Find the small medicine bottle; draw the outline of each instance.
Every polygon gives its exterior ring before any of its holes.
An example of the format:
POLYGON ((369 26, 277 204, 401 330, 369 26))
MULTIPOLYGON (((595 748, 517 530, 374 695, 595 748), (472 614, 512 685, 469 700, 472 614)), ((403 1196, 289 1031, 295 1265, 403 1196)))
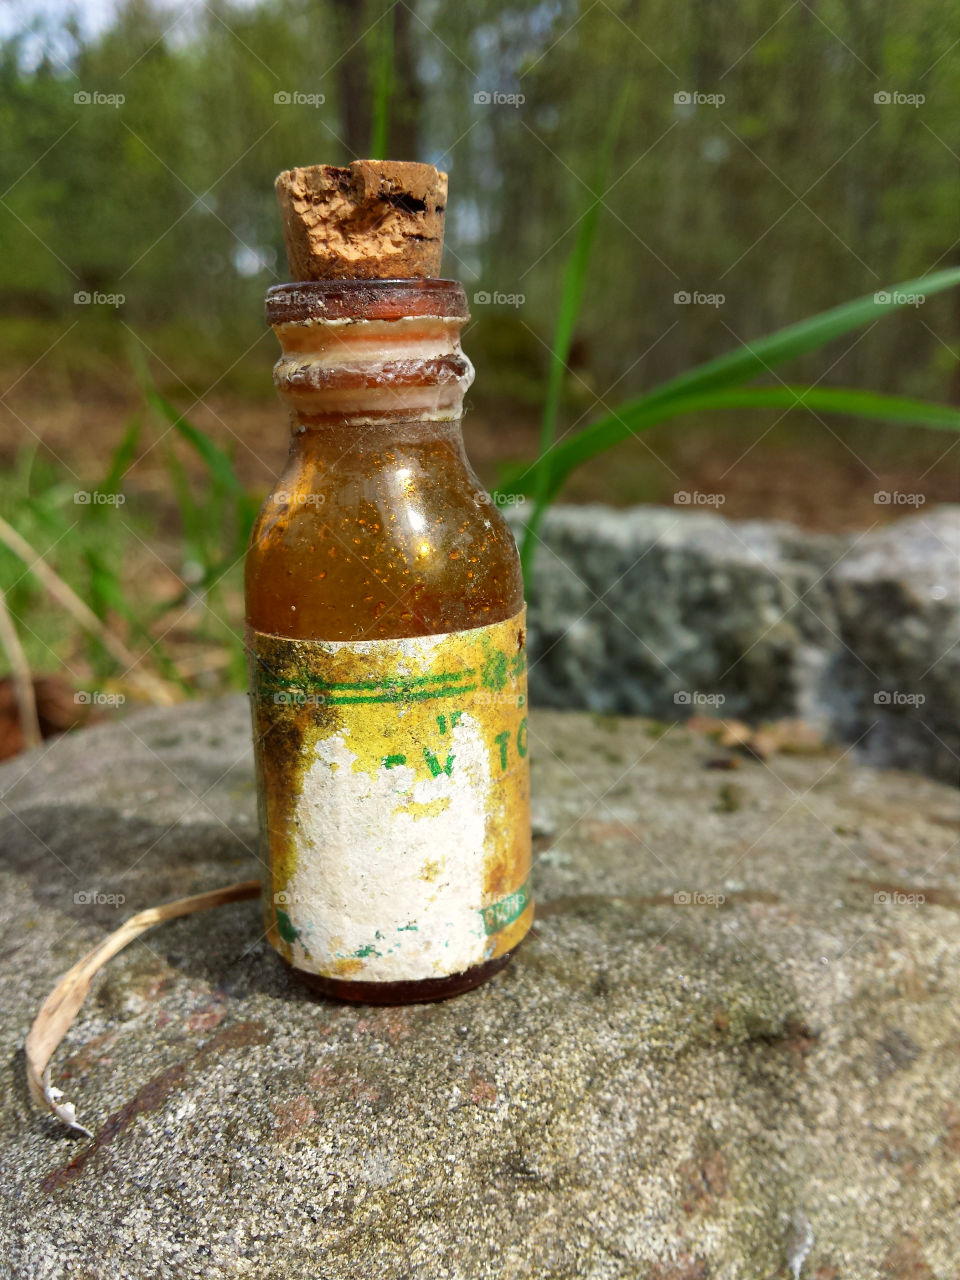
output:
POLYGON ((519 561, 512 533, 466 461, 461 431, 462 401, 474 373, 460 346, 460 330, 469 317, 463 286, 441 278, 338 278, 279 285, 268 292, 267 317, 282 346, 274 381, 292 419, 289 462, 255 522, 245 568, 246 621, 263 860, 270 865, 264 896, 268 939, 281 956, 326 996, 371 1003, 404 1003, 445 997, 476 986, 504 967, 532 923, 524 599, 519 561))

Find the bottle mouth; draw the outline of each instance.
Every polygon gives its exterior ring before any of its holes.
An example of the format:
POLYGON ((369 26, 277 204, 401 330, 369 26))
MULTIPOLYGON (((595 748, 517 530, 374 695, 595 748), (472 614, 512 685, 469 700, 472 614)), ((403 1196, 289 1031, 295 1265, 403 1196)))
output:
POLYGON ((266 320, 272 327, 315 322, 376 320, 389 321, 412 317, 437 317, 465 322, 470 318, 465 291, 461 282, 438 278, 415 279, 326 280, 285 283, 271 287, 266 294, 266 320))

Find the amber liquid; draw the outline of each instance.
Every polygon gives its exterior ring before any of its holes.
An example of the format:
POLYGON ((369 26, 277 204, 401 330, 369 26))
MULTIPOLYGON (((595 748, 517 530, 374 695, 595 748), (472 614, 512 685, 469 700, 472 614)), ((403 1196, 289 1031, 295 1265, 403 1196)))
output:
MULTIPOLYGON (((512 618, 523 608, 523 586, 518 554, 508 526, 473 473, 465 455, 459 421, 433 422, 388 421, 359 425, 296 415, 289 461, 272 495, 266 500, 254 528, 245 566, 246 619, 250 628, 287 638, 339 641, 427 636, 485 626, 512 618)), ((511 952, 446 978, 384 983, 342 980, 296 971, 315 989, 327 996, 366 1003, 406 1003, 445 998, 483 983, 510 960, 511 952)))
POLYGON ((297 428, 286 469, 255 523, 245 569, 247 622, 256 629, 290 638, 346 641, 424 636, 488 625, 513 617, 523 606, 522 578, 514 540, 501 514, 473 475, 465 456, 459 423, 407 423, 365 426, 323 425, 297 428))

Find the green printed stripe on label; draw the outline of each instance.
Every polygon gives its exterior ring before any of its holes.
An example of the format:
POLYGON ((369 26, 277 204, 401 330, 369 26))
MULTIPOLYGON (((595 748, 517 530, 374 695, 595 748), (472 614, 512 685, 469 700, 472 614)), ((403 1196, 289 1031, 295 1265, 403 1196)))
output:
POLYGON ((475 691, 477 686, 474 684, 456 687, 435 689, 415 690, 396 689, 387 691, 380 695, 342 696, 331 695, 325 698, 325 706, 385 703, 393 703, 459 696, 475 691))
POLYGON ((531 896, 529 882, 525 882, 518 890, 497 902, 481 909, 486 935, 493 935, 520 917, 530 904, 531 896))
POLYGON ((326 687, 333 689, 364 689, 369 690, 376 689, 385 685, 408 687, 434 683, 460 681, 467 679, 475 674, 475 669, 469 668, 454 672, 437 673, 419 676, 404 676, 394 677, 388 680, 370 680, 350 682, 330 682, 326 687))
POLYGON ((383 688, 419 688, 427 685, 461 683, 475 675, 475 668, 417 676, 399 676, 386 679, 373 679, 358 681, 325 681, 303 676, 284 676, 268 671, 261 674, 264 685, 278 691, 290 689, 308 689, 322 692, 343 690, 374 691, 383 688))

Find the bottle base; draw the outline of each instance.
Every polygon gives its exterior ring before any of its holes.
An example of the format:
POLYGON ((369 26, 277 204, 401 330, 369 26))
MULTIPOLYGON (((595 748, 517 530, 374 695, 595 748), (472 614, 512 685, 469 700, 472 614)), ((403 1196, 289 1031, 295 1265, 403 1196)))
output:
POLYGON ((376 1005, 400 1005, 432 1002, 447 999, 477 987, 491 978, 505 967, 516 953, 518 946, 510 951, 459 973, 440 978, 386 982, 370 982, 345 980, 309 973, 286 963, 293 973, 313 991, 326 998, 352 1003, 376 1005))

